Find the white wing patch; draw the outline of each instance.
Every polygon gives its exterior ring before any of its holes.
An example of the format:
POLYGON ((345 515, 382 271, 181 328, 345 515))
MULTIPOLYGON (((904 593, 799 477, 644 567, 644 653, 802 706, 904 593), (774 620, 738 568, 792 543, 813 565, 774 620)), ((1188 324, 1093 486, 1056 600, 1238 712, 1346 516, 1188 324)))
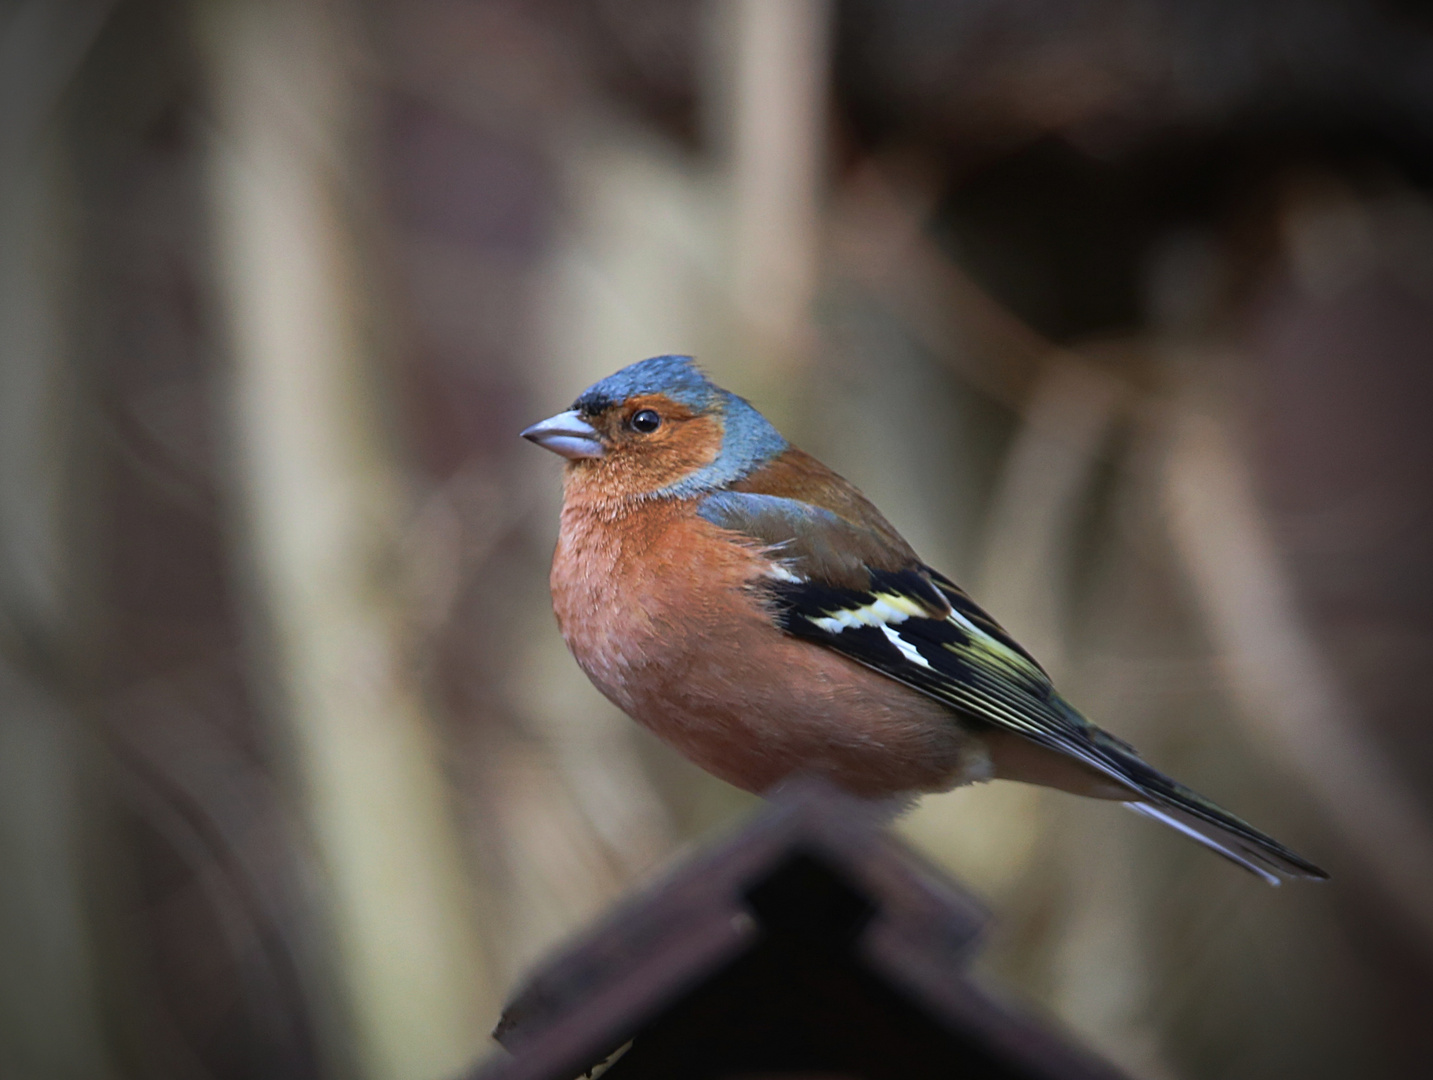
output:
POLYGON ((928 668, 933 667, 911 643, 904 639, 894 627, 913 617, 929 618, 929 610, 908 597, 894 593, 879 593, 871 603, 858 607, 841 609, 822 617, 809 617, 813 624, 830 633, 837 634, 851 628, 877 627, 907 661, 928 668))
POLYGON ((884 627, 902 622, 911 617, 929 617, 929 611, 910 598, 894 593, 877 594, 875 601, 860 607, 843 609, 818 618, 809 618, 813 624, 830 633, 840 633, 846 629, 869 626, 884 627))
MULTIPOLYGON (((911 618, 931 619, 930 609, 911 597, 897 592, 881 592, 869 603, 828 612, 822 616, 804 616, 814 625, 827 633, 838 634, 848 629, 867 627, 879 628, 906 660, 932 670, 934 666, 894 628, 911 618)), ((982 629, 953 606, 946 618, 968 635, 968 641, 960 645, 946 643, 945 647, 967 658, 983 657, 986 663, 1026 677, 1043 677, 1030 662, 982 629)))
POLYGON ((806 582, 805 578, 793 572, 783 563, 776 561, 771 561, 764 571, 764 575, 774 580, 787 583, 800 584, 806 582))
POLYGON ((928 668, 933 667, 919 652, 915 647, 904 639, 899 633, 888 625, 882 624, 880 628, 889 641, 894 645, 907 660, 928 668))

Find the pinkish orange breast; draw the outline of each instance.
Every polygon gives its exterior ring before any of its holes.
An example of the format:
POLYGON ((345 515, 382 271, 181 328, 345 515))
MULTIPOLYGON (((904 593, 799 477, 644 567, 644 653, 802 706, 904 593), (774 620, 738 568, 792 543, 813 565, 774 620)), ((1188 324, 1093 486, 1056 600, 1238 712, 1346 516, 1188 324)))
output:
POLYGON ((760 553, 699 518, 682 503, 648 503, 634 511, 642 520, 604 521, 586 512, 565 509, 551 580, 554 604, 563 635, 579 664, 605 696, 696 763, 738 787, 759 792, 798 770, 822 774, 856 794, 875 796, 942 789, 989 774, 982 743, 946 708, 829 650, 787 636, 774 625, 751 588, 770 564, 760 553))

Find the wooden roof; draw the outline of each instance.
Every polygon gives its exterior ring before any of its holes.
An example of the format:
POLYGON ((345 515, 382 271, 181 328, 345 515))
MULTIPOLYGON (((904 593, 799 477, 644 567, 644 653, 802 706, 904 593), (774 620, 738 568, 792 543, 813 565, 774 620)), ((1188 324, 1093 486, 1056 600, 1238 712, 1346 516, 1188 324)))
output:
POLYGON ((957 1063, 967 1076, 1116 1080, 1121 1074, 1050 1028, 995 1002, 972 984, 962 970, 987 918, 979 905, 889 832, 871 807, 816 781, 791 782, 738 834, 702 852, 620 907, 541 968, 506 1009, 494 1035, 512 1056, 488 1063, 473 1080, 573 1080, 635 1040, 604 1074, 614 1080, 680 1075, 684 1078, 764 1075, 918 1078, 949 1075, 957 1063))

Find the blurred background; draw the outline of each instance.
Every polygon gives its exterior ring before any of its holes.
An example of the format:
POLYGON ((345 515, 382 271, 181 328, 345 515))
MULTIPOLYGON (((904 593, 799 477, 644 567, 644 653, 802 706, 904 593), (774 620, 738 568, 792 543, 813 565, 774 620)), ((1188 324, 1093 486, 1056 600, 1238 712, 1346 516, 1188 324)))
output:
POLYGON ((1151 1078, 1414 1077, 1433 1060, 1433 203, 1433 18, 1406 0, 4 0, 0 5, 0 1076, 22 1080, 443 1080, 481 1058, 502 999, 547 950, 677 855, 757 805, 689 765, 605 704, 567 656, 550 613, 546 577, 559 503, 559 463, 515 436, 612 370, 653 353, 688 352, 872 497, 931 563, 955 576, 1041 658, 1074 703, 1165 768, 1332 870, 1332 883, 1270 889, 1173 834, 1109 805, 1010 784, 927 797, 899 828, 988 902, 996 918, 978 966, 992 988, 1042 1009, 1137 1076, 1151 1078))

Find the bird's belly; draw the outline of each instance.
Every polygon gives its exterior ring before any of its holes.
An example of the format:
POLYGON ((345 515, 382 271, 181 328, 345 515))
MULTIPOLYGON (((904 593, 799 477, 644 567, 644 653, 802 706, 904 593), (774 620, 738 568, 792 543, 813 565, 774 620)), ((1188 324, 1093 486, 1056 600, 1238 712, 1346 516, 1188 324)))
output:
POLYGON ((816 645, 783 637, 762 647, 765 658, 757 665, 737 647, 716 647, 695 658, 686 685, 669 699, 641 703, 635 716, 711 772, 747 790, 762 791, 788 775, 801 771, 822 775, 855 794, 878 797, 944 789, 991 775, 983 745, 950 711, 899 684, 816 645))
POLYGON ((695 638, 659 635, 610 638, 594 649, 569 641, 580 664, 603 693, 634 718, 706 770, 743 789, 760 793, 793 773, 817 773, 856 794, 873 798, 945 789, 992 775, 984 744, 955 715, 934 701, 822 647, 786 636, 771 625, 752 621, 710 625, 707 632, 695 638))

